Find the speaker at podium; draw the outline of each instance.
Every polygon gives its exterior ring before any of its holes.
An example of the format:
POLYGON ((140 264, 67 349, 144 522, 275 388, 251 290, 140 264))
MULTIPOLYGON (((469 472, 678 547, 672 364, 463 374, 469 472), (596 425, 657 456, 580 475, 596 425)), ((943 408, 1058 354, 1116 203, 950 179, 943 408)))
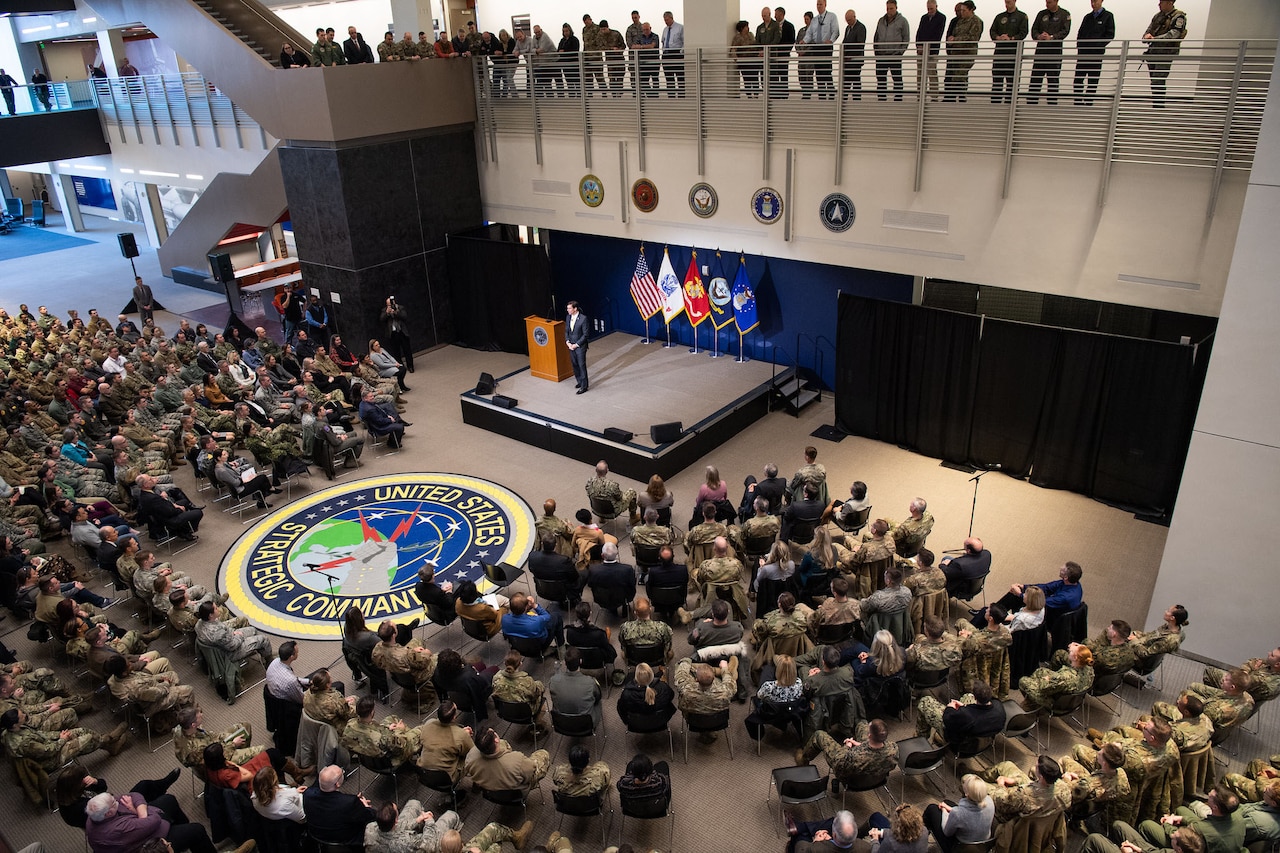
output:
POLYGON ((530 371, 532 376, 555 382, 562 381, 573 376, 573 371, 568 348, 565 339, 564 322, 560 320, 550 320, 533 315, 526 317, 527 342, 530 358, 530 371))

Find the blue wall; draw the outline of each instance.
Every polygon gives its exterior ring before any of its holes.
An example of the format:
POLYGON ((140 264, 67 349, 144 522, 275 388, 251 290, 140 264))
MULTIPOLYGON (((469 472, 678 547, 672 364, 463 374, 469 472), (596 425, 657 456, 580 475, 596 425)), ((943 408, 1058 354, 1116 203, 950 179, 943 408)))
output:
MULTIPOLYGON (((747 353, 752 358, 771 360, 776 347, 779 364, 797 363, 817 372, 820 360, 822 381, 829 389, 834 384, 837 296, 841 291, 866 297, 910 303, 913 279, 904 275, 766 257, 747 254, 747 273, 756 293, 760 325, 744 337, 747 353), (797 333, 808 335, 797 343, 797 333)), ((618 330, 642 335, 646 328, 628 291, 640 248, 639 241, 555 231, 548 238, 553 284, 558 307, 575 298, 589 317, 604 319, 607 331, 618 330)), ((669 245, 668 252, 677 276, 683 281, 694 248, 698 251, 698 266, 708 265, 714 269, 715 249, 669 245)), ((694 331, 683 314, 671 321, 671 339, 691 348, 694 331)), ((718 332, 720 352, 739 353, 736 328, 732 323, 718 332)), ((645 243, 646 260, 656 279, 662 261, 663 245, 645 243)), ((731 286, 737 270, 738 253, 722 251, 721 266, 731 286)), ((709 319, 697 328, 699 349, 711 350, 713 327, 709 319)), ((648 321, 650 333, 655 339, 666 340, 661 314, 648 321)))

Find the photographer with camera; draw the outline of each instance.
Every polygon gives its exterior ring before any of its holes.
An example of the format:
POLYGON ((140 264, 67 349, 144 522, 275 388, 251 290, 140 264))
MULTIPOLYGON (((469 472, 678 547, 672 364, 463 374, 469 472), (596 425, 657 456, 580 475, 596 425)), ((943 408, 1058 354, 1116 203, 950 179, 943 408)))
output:
POLYGON ((398 304, 394 296, 389 296, 381 316, 385 329, 384 337, 387 349, 404 367, 408 373, 414 373, 413 352, 408 333, 407 313, 403 307, 398 304))

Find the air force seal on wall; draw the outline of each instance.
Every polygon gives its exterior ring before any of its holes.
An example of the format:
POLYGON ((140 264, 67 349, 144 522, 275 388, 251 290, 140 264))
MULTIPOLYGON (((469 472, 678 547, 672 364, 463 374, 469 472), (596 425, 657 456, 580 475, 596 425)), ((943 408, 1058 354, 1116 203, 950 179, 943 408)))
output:
POLYGON ((401 621, 422 615, 422 607, 414 592, 418 570, 429 560, 435 563, 436 582, 472 580, 484 590, 484 564, 521 563, 533 545, 535 517, 526 502, 510 490, 489 481, 452 474, 408 473, 355 481, 316 492, 271 513, 240 538, 226 554, 218 573, 218 588, 228 593, 230 607, 257 627, 276 634, 298 638, 336 639, 341 636, 339 621, 349 606, 359 604, 371 625, 386 619, 401 621))
POLYGON ((773 224, 780 220, 783 212, 783 200, 781 196, 774 188, 764 187, 756 191, 751 200, 752 213, 757 220, 763 224, 773 224))
POLYGON ((829 231, 840 233, 848 230, 854 223, 856 213, 853 203, 847 195, 840 193, 833 193, 826 196, 821 203, 819 214, 824 225, 829 231))

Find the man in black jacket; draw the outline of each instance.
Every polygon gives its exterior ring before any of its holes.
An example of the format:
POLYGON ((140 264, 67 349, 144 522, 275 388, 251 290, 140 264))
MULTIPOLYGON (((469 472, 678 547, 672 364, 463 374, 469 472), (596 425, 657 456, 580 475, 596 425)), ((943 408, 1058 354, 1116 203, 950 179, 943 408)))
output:
POLYGON ((1003 705, 994 704, 992 688, 985 681, 976 680, 972 692, 944 706, 934 697, 926 695, 919 702, 916 728, 918 736, 931 736, 935 742, 955 744, 971 739, 994 736, 1004 729, 1006 717, 1003 705))
POLYGON ((576 604, 580 599, 584 578, 580 576, 574 563, 569 557, 556 553, 556 538, 554 534, 546 534, 540 540, 540 549, 530 553, 528 560, 529 572, 538 580, 564 582, 568 587, 570 604, 576 604))
POLYGON ((969 537, 964 542, 964 552, 961 556, 944 558, 939 567, 947 578, 947 591, 949 595, 954 596, 967 590, 970 581, 986 576, 991 570, 992 555, 990 551, 985 550, 982 541, 976 537, 969 537))
POLYGON ((358 846, 363 845, 366 826, 375 820, 376 814, 365 797, 344 793, 340 790, 344 777, 342 769, 334 764, 320 770, 317 786, 309 788, 303 794, 303 806, 309 834, 317 841, 325 844, 358 846))
POLYGON ((346 62, 350 65, 375 62, 371 48, 354 26, 348 26, 348 39, 343 42, 343 49, 346 62))
POLYGON ((150 475, 140 474, 136 482, 140 490, 139 499, 139 510, 143 516, 180 538, 190 541, 197 539, 196 532, 203 517, 202 509, 187 505, 181 505, 168 495, 162 495, 155 492, 156 479, 150 475))

